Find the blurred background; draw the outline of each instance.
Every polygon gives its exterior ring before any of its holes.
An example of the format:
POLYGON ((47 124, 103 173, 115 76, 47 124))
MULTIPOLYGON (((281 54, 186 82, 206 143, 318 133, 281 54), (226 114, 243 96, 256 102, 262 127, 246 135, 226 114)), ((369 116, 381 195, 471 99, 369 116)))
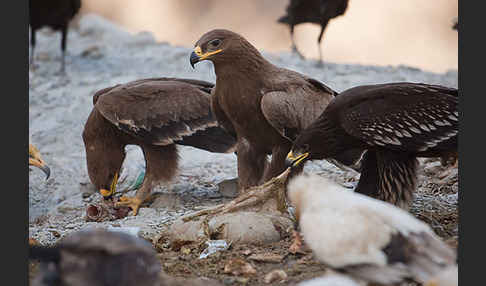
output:
MULTIPOLYGON (((458 68, 458 32, 451 29, 454 19, 458 14, 458 0, 350 0, 346 13, 342 16, 331 20, 324 34, 322 48, 324 62, 353 63, 376 65, 406 65, 420 68, 427 71, 440 72, 458 68)), ((192 47, 202 34, 214 28, 225 28, 240 33, 259 49, 269 52, 290 51, 290 34, 287 26, 277 23, 277 19, 284 14, 288 1, 283 0, 123 0, 83 0, 82 13, 96 13, 122 26, 130 32, 151 31, 158 41, 164 41, 174 45, 192 47)), ((302 24, 295 27, 295 38, 298 49, 308 58, 318 58, 317 39, 321 26, 312 24, 302 24)))

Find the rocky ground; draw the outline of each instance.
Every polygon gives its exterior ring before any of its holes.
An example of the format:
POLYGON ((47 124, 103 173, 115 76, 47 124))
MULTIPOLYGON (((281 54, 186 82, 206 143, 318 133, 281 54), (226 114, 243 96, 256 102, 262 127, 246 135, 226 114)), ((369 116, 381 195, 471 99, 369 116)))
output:
MULTIPOLYGON (((174 200, 160 200, 156 198, 141 209, 137 217, 129 216, 115 221, 87 222, 85 218, 87 205, 99 201, 101 196, 96 193, 88 178, 82 136, 83 126, 92 107, 92 94, 101 88, 142 78, 163 76, 200 79, 215 82, 215 76, 211 63, 203 62, 193 70, 189 63, 190 48, 174 46, 156 41, 150 33, 130 34, 113 24, 95 15, 86 15, 70 30, 66 60, 67 75, 60 75, 60 34, 46 29, 38 33, 35 61, 38 69, 29 72, 29 127, 30 141, 38 147, 44 159, 51 168, 51 178, 45 181, 43 172, 34 168, 29 171, 29 235, 43 245, 53 244, 71 232, 91 227, 117 228, 132 227, 141 236, 152 242, 159 252, 164 271, 170 275, 194 277, 200 276, 213 278, 225 284, 248 283, 254 285, 265 284, 265 275, 276 268, 286 272, 284 286, 325 273, 325 268, 314 260, 310 252, 295 255, 287 253, 289 238, 270 245, 233 245, 227 250, 203 259, 197 258, 206 246, 202 244, 175 245, 167 240, 167 229, 173 221, 182 215, 201 207, 228 201, 227 193, 218 187, 219 182, 236 177, 236 157, 232 154, 215 154, 189 147, 180 146, 180 173, 171 184, 159 187, 153 191, 163 197, 170 197, 174 200), (254 268, 254 274, 225 272, 225 266, 235 259, 242 259, 254 268)), ((326 63, 323 68, 316 66, 316 61, 305 61, 290 53, 272 54, 263 53, 272 63, 316 78, 338 91, 363 84, 405 81, 420 82, 458 87, 458 71, 436 74, 405 66, 387 67, 326 63)), ((420 184, 412 210, 415 215, 428 223, 453 247, 457 247, 458 223, 458 183, 457 168, 447 170, 435 160, 422 160, 420 184)), ((144 167, 142 152, 137 146, 129 146, 118 189, 122 190, 133 184, 144 167)), ((351 189, 359 177, 357 173, 344 171, 325 161, 307 163, 305 172, 318 173, 331 178, 351 189)))

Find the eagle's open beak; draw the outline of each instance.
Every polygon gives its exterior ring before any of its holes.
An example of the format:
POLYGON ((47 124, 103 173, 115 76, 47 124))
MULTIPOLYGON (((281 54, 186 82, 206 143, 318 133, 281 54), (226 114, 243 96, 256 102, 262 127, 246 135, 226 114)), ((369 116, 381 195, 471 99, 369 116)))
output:
POLYGON ((285 162, 286 167, 294 167, 298 165, 303 161, 309 156, 309 153, 307 152, 302 154, 298 154, 294 155, 293 152, 294 151, 290 151, 287 156, 285 162))
POLYGON ((200 46, 196 46, 190 56, 190 63, 193 69, 195 64, 201 61, 208 59, 209 57, 222 51, 222 49, 217 50, 209 52, 203 53, 201 48, 200 46))
POLYGON ((104 199, 109 199, 116 191, 116 187, 118 179, 118 172, 116 172, 113 179, 111 184, 110 186, 110 190, 102 189, 99 190, 100 194, 102 195, 104 199))

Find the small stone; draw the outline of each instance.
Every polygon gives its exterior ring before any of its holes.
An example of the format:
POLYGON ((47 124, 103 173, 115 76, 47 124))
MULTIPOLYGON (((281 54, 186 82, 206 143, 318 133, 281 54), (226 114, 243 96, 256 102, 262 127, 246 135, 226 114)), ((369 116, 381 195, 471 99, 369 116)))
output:
POLYGON ((288 276, 287 276, 286 272, 280 269, 276 269, 268 273, 264 278, 264 282, 267 284, 274 282, 282 282, 286 280, 288 276))
POLYGON ((218 183, 219 192, 221 193, 223 197, 230 198, 235 198, 237 197, 239 193, 238 188, 238 178, 232 178, 234 179, 225 180, 218 183))
POLYGON ((236 276, 243 275, 245 276, 252 275, 256 274, 256 271, 254 267, 250 264, 242 259, 236 258, 237 259, 232 259, 225 265, 224 269, 224 273, 229 273, 236 276))

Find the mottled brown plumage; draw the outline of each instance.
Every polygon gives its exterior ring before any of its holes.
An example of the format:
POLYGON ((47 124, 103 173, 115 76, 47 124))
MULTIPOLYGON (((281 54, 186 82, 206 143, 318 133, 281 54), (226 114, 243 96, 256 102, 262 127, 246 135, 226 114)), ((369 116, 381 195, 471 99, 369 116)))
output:
POLYGON ((212 93, 212 109, 220 124, 227 130, 237 135, 238 179, 240 191, 249 187, 258 185, 283 172, 285 168, 285 156, 290 149, 292 140, 315 119, 319 116, 330 101, 335 96, 336 92, 320 82, 296 72, 275 66, 265 59, 254 46, 241 36, 228 30, 214 30, 205 34, 197 41, 195 49, 191 56, 191 65, 203 60, 209 60, 213 62, 217 79, 215 88, 212 93), (272 155, 271 161, 267 164, 267 155, 272 155))
POLYGON ((356 191, 378 198, 402 207, 408 208, 412 200, 412 194, 416 187, 417 173, 417 157, 441 157, 457 150, 458 118, 458 93, 457 89, 434 85, 414 83, 391 83, 355 87, 342 92, 331 102, 321 116, 297 137, 288 158, 288 163, 331 157, 351 149, 362 148, 367 150, 361 162, 361 176, 356 191))
POLYGON ((62 59, 61 72, 65 72, 65 55, 68 27, 69 23, 78 12, 81 6, 81 0, 29 0, 29 24, 31 28, 31 39, 30 37, 31 46, 30 63, 33 68, 34 62, 34 51, 36 43, 36 31, 45 26, 52 28, 54 30, 60 30, 62 34, 61 43, 62 59))
POLYGON ((297 50, 294 39, 294 26, 303 23, 313 23, 321 25, 321 30, 318 39, 318 47, 320 63, 322 64, 322 53, 320 44, 322 39, 323 34, 330 20, 344 14, 348 5, 348 0, 290 0, 290 2, 286 9, 287 14, 278 19, 278 22, 289 25, 292 43, 292 50, 298 53, 303 59, 303 56, 297 50))
POLYGON ((213 152, 224 153, 233 152, 236 141, 234 137, 219 127, 216 119, 211 112, 210 103, 210 91, 214 84, 201 81, 186 79, 164 78, 152 78, 139 80, 103 89, 97 92, 93 98, 94 107, 85 125, 83 133, 89 178, 105 197, 110 197, 114 192, 119 172, 125 156, 124 146, 131 144, 140 146, 143 150, 146 162, 146 173, 143 184, 136 194, 135 198, 122 197, 118 206, 124 205, 131 206, 135 215, 141 203, 148 197, 153 186, 162 181, 167 181, 174 177, 177 170, 178 158, 176 144, 191 146, 213 152))

